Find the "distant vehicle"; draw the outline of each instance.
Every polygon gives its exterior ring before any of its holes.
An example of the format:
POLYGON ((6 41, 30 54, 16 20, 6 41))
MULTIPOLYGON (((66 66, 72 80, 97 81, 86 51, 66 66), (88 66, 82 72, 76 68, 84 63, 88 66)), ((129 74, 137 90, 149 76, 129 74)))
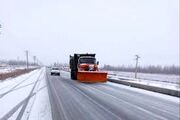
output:
POLYGON ((56 75, 60 76, 60 69, 57 67, 52 67, 51 70, 51 75, 56 75))
POLYGON ((74 54, 74 56, 70 56, 70 63, 71 75, 71 79, 80 81, 81 82, 88 82, 92 83, 97 82, 106 82, 107 80, 107 72, 101 71, 99 71, 98 66, 99 62, 96 62, 95 54, 74 54))
POLYGON ((52 68, 49 66, 47 66, 47 68, 52 68))

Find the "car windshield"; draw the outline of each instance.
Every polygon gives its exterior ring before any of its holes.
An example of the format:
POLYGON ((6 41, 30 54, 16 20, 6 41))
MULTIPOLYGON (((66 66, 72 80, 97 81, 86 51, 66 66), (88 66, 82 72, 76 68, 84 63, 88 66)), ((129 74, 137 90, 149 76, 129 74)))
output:
POLYGON ((59 68, 52 68, 52 70, 59 70, 59 68))
POLYGON ((96 60, 95 58, 80 58, 79 61, 80 64, 83 63, 95 64, 96 60))

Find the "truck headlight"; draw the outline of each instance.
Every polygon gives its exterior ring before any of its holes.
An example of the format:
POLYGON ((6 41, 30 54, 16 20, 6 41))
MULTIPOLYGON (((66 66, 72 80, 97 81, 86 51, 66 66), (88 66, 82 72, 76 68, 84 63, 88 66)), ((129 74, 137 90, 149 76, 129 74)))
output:
POLYGON ((94 65, 89 65, 89 70, 94 70, 94 65))

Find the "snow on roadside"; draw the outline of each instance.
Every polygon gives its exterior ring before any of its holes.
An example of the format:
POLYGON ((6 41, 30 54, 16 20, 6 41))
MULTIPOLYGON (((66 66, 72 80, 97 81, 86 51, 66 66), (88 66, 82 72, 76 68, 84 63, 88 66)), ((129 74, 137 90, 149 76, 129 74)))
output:
POLYGON ((32 108, 31 113, 29 117, 30 120, 52 120, 51 112, 51 108, 49 99, 47 87, 45 79, 46 79, 44 75, 43 81, 42 79, 40 86, 39 85, 39 89, 42 89, 37 93, 36 98, 36 99, 32 108))
POLYGON ((180 91, 180 88, 178 84, 174 84, 163 82, 156 82, 148 80, 148 81, 140 79, 128 78, 123 77, 123 78, 115 76, 111 76, 113 77, 109 77, 109 78, 117 80, 121 80, 129 82, 134 83, 145 85, 158 87, 163 88, 169 89, 176 90, 180 91))
POLYGON ((15 120, 15 117, 16 119, 18 115, 22 107, 21 107, 7 120, 15 120))
MULTIPOLYGON (((32 88, 33 86, 32 84, 31 86, 27 86, 21 89, 14 90, 13 92, 10 92, 4 96, 5 97, 0 98, 0 107, 1 105, 0 114, 0 118, 2 117, 16 105, 23 100, 28 96, 28 94, 32 88)), ((28 80, 28 81, 35 82, 37 78, 40 73, 40 71, 36 71, 36 74, 32 77, 29 79, 28 80)), ((16 80, 19 81, 23 80, 22 79, 20 75, 16 80)), ((7 92, 11 87, 7 87, 9 88, 8 90, 7 88, 5 92, 7 92)), ((4 90, 3 91, 3 92, 1 90, 1 94, 4 93, 4 90)), ((27 77, 30 75, 25 76, 27 77)), ((23 78, 25 77, 24 75, 23 78)), ((1 84, 3 84, 2 82, 1 84)))
MULTIPOLYGON (((142 79, 154 81, 168 82, 171 83, 178 83, 176 84, 180 83, 180 75, 174 75, 168 74, 170 75, 164 74, 157 74, 151 73, 153 74, 149 73, 138 73, 137 76, 138 79, 142 79)), ((134 72, 129 72, 113 71, 108 71, 109 75, 124 77, 129 78, 134 78, 134 74, 135 76, 134 72)))
POLYGON ((27 92, 28 94, 31 88, 32 90, 32 86, 29 86, 24 88, 22 89, 24 90, 20 89, 15 91, 8 94, 2 98, 0 100, 0 107, 1 105, 0 114, 0 118, 1 118, 5 115, 11 110, 19 103, 25 99, 28 95, 27 92))
POLYGON ((139 73, 138 77, 140 78, 136 79, 132 77, 134 74, 130 72, 131 73, 125 72, 116 72, 110 71, 108 77, 112 79, 120 80, 124 80, 130 82, 141 84, 152 86, 164 88, 175 90, 180 90, 180 80, 179 76, 175 75, 165 75, 155 74, 151 74, 139 73), (157 75, 157 79, 156 77, 157 75))
MULTIPOLYGON (((149 73, 138 73, 137 76, 138 79, 140 79, 154 81, 166 82, 173 83, 177 84, 180 83, 180 75, 174 75, 168 74, 170 75, 164 74, 157 74, 151 73, 153 74, 149 73)), ((134 78, 134 74, 135 75, 133 72, 129 72, 113 71, 108 71, 109 75, 122 77, 129 78, 134 78)))
POLYGON ((5 80, 1 81, 0 79, 0 94, 1 94, 9 90, 16 85, 21 82, 27 79, 30 79, 31 75, 32 76, 40 70, 39 69, 32 71, 32 72, 21 75, 15 78, 9 78, 5 80))
POLYGON ((110 82, 108 82, 106 83, 115 87, 118 87, 122 89, 122 88, 125 89, 133 91, 144 94, 155 97, 169 101, 180 104, 180 98, 172 96, 159 93, 146 90, 133 87, 123 85, 110 82))
MULTIPOLYGON (((34 120, 35 118, 39 120, 41 118, 45 119, 46 120, 50 120, 51 118, 50 105, 49 101, 48 94, 45 81, 45 68, 41 68, 43 69, 33 71, 27 74, 23 75, 20 76, 15 79, 6 81, 0 83, 0 95, 2 95, 4 93, 8 92, 5 96, 1 97, 0 98, 0 107, 1 105, 0 114, 0 119, 16 106, 18 104, 25 99, 26 99, 33 87, 39 76, 40 74, 40 77, 35 88, 34 92, 38 92, 32 97, 31 97, 30 101, 29 101, 25 111, 22 119, 27 118, 34 120), (17 85, 19 83, 21 83, 16 88, 11 91, 10 91, 13 87, 17 85), (45 111, 46 111, 46 113, 42 112, 45 111), (33 106, 36 105, 38 106, 33 106), (42 75, 41 73, 42 71, 42 75)), ((17 115, 19 114, 20 108, 18 108, 16 112, 9 118, 12 119, 16 119, 17 115)))

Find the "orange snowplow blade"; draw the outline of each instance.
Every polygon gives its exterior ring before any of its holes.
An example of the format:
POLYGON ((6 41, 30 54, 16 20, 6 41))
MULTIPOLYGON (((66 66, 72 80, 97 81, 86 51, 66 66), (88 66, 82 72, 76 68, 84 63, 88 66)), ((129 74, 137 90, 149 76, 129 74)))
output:
POLYGON ((96 82, 106 82, 107 80, 107 72, 97 71, 80 71, 82 72, 77 72, 77 80, 81 82, 87 82, 91 83, 96 82))

